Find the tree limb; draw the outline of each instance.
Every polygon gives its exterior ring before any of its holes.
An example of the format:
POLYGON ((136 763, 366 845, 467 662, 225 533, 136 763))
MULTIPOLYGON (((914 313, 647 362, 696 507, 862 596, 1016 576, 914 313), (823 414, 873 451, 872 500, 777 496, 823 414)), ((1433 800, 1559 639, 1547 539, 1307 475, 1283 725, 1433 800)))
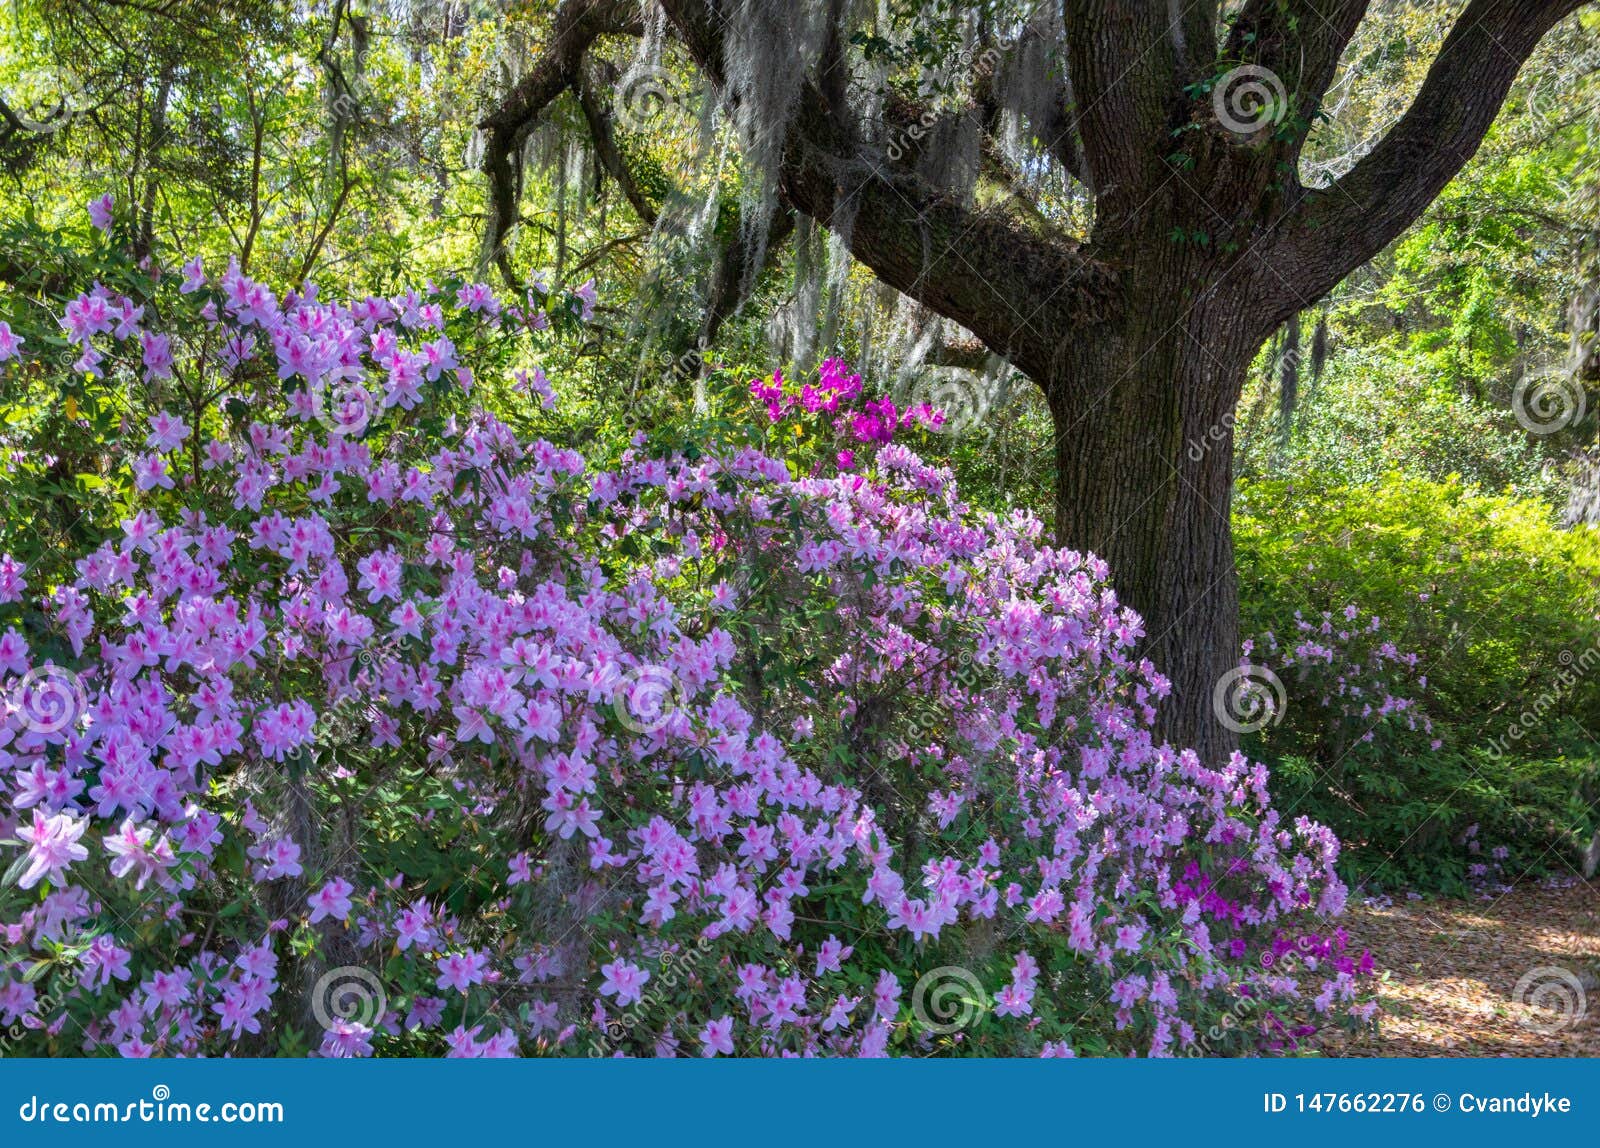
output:
POLYGON ((1275 254, 1291 297, 1283 300, 1287 314, 1328 292, 1353 269, 1373 257, 1412 223, 1474 154, 1491 125, 1520 68, 1545 33, 1587 0, 1472 0, 1451 29, 1410 108, 1379 144, 1331 187, 1304 193, 1285 219, 1275 254))
MULTIPOLYGON (((847 240, 853 255, 891 286, 968 328, 993 350, 1042 383, 1053 376, 1055 365, 1053 350, 1077 326, 1105 312, 1115 279, 1110 269, 1088 258, 1065 236, 1039 236, 1008 219, 966 207, 902 166, 890 165, 838 131, 826 99, 809 81, 804 85, 783 152, 780 190, 791 205, 847 240)), ((670 22, 700 68, 720 90, 726 91, 721 18, 704 0, 662 0, 670 22)))
POLYGON ((1233 23, 1219 61, 1226 65, 1251 64, 1268 69, 1284 86, 1297 127, 1293 134, 1293 151, 1296 155, 1336 74, 1341 56, 1365 15, 1371 0, 1248 0, 1233 23))
POLYGON ((638 6, 633 0, 566 0, 556 12, 549 50, 478 126, 486 135, 482 167, 489 180, 491 208, 485 249, 510 284, 516 282, 502 243, 515 220, 517 202, 520 196, 520 168, 516 156, 544 108, 562 92, 576 83, 584 54, 597 39, 606 34, 640 34, 638 6))
POLYGON ((1090 184, 1097 192, 1097 235, 1120 228, 1145 200, 1149 189, 1166 178, 1163 162, 1183 102, 1178 60, 1185 22, 1169 23, 1166 3, 1114 3, 1103 0, 1066 0, 1064 8, 1068 71, 1076 101, 1076 121, 1090 184))

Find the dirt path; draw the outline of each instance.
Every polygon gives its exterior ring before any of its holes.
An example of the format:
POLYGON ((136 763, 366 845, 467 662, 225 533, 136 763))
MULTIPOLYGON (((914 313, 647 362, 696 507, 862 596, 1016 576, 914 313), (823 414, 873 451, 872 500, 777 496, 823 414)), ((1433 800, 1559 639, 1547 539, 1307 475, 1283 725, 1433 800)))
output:
POLYGON ((1600 1056, 1600 882, 1573 882, 1566 886, 1522 884, 1507 892, 1466 900, 1409 900, 1352 905, 1346 925, 1356 949, 1370 948, 1379 969, 1391 975, 1380 993, 1385 1016, 1376 1035, 1362 1037, 1329 1054, 1356 1056, 1525 1057, 1600 1056), (1530 995, 1561 1011, 1544 1011, 1516 1003, 1520 982, 1525 1000, 1530 995))

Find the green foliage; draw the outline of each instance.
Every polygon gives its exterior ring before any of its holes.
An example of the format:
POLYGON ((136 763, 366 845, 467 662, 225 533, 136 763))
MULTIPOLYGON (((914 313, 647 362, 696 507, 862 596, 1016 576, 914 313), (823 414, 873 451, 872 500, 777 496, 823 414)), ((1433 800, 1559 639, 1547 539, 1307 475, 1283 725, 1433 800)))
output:
MULTIPOLYGON (((1263 729, 1252 747, 1276 764, 1279 789, 1342 833, 1353 874, 1387 884, 1410 881, 1452 887, 1467 873, 1466 831, 1477 823, 1479 840, 1512 846, 1508 875, 1562 865, 1550 852, 1584 843, 1593 827, 1592 782, 1600 756, 1586 731, 1600 728, 1600 535, 1591 529, 1558 531, 1538 502, 1479 494, 1458 479, 1436 482, 1391 475, 1370 486, 1353 487, 1313 476, 1247 483, 1236 495, 1235 518, 1245 633, 1274 633, 1285 646, 1293 643, 1296 611, 1313 621, 1353 603, 1382 619, 1384 633, 1400 650, 1416 652, 1422 702, 1434 723, 1434 735, 1374 723, 1370 741, 1315 724, 1316 698, 1302 700, 1299 718, 1263 729)), ((1295 713, 1297 682, 1290 681, 1290 713, 1295 713)))
POLYGON ((1441 195, 1424 220, 1395 247, 1395 274, 1377 295, 1390 312, 1402 317, 1398 339, 1403 348, 1431 366, 1438 376, 1453 383, 1480 384, 1501 372, 1529 348, 1556 347, 1563 341, 1556 331, 1565 284, 1565 261, 1550 258, 1553 236, 1546 224, 1560 215, 1567 192, 1547 156, 1528 154, 1508 156, 1491 168, 1476 166, 1441 195))
POLYGON ((1320 475, 1320 481, 1355 486, 1377 485, 1394 472, 1434 482, 1450 482, 1453 475, 1480 489, 1559 505, 1565 498, 1565 479, 1542 444, 1523 429, 1506 407, 1465 392, 1424 365, 1414 365, 1393 351, 1358 346, 1336 359, 1301 403, 1292 438, 1285 449, 1270 401, 1276 382, 1246 401, 1238 439, 1240 473, 1249 479, 1295 475, 1320 475))

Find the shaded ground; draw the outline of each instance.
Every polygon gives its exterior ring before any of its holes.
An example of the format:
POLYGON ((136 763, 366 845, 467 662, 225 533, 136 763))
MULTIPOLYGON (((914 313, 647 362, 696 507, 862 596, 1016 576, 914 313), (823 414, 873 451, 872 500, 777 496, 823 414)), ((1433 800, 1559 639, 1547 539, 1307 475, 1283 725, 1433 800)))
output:
POLYGON ((1346 921, 1355 949, 1370 948, 1380 971, 1389 970, 1389 982, 1380 990, 1384 1017, 1377 1034, 1355 1039, 1331 1055, 1365 1056, 1518 1057, 1600 1056, 1600 882, 1573 881, 1565 887, 1526 883, 1505 892, 1467 900, 1409 900, 1403 895, 1392 903, 1353 903, 1346 921), (1518 982, 1524 982, 1523 1000, 1532 995, 1560 1012, 1517 1003, 1518 982))

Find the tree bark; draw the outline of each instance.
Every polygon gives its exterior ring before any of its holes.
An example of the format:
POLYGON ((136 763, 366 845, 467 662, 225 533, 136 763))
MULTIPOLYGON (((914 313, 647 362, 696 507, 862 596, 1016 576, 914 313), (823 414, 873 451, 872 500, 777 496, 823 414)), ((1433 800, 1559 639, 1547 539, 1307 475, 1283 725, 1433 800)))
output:
POLYGON ((1239 660, 1237 590, 1230 523, 1234 410, 1255 353, 1270 331, 1249 279, 1207 260, 1186 260, 1175 253, 1132 280, 1117 320, 1100 324, 1070 342, 1048 396, 1056 433, 1056 521, 1061 544, 1092 552, 1109 563, 1120 599, 1142 614, 1146 635, 1139 648, 1171 682, 1172 693, 1158 709, 1158 735, 1218 762, 1238 746, 1237 733, 1218 722, 1211 708, 1214 686, 1239 660))

